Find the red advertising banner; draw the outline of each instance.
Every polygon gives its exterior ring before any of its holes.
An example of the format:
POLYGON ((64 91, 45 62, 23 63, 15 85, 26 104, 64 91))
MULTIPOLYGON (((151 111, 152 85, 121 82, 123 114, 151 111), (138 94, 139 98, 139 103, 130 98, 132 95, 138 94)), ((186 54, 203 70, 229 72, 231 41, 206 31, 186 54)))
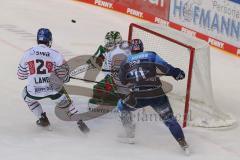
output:
POLYGON ((117 3, 128 8, 135 9, 133 10, 141 11, 141 12, 150 14, 154 16, 168 20, 169 16, 170 4, 170 0, 117 0, 117 3))
POLYGON ((140 18, 149 20, 150 19, 155 19, 155 17, 160 18, 167 20, 169 19, 170 1, 171 0, 77 0, 83 2, 84 2, 111 9, 116 10, 120 12, 126 13, 130 15, 135 16, 140 18))

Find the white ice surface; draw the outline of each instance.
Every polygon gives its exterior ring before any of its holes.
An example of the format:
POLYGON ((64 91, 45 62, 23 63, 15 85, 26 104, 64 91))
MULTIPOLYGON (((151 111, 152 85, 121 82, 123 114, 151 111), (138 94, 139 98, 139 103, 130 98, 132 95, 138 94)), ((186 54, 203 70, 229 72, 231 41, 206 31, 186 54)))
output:
MULTIPOLYGON (((36 43, 35 38, 36 31, 41 27, 49 27, 53 33, 54 47, 63 52, 66 57, 69 58, 83 54, 92 54, 98 45, 103 43, 103 38, 106 32, 110 30, 117 30, 121 32, 124 38, 127 38, 128 28, 129 23, 141 21, 125 15, 78 2, 63 0, 0 0, 0 47, 1 51, 0 56, 0 95, 1 99, 0 104, 1 109, 0 116, 0 160, 70 160, 74 159, 91 160, 155 160, 159 159, 168 160, 183 160, 187 159, 194 160, 223 160, 227 159, 232 160, 240 160, 240 141, 239 134, 240 130, 238 125, 228 129, 214 130, 188 127, 184 131, 187 139, 191 147, 192 153, 190 157, 184 156, 175 141, 169 133, 168 129, 161 122, 156 122, 152 123, 144 122, 139 125, 137 132, 137 144, 133 145, 121 144, 116 141, 116 136, 120 128, 120 124, 118 118, 103 118, 97 119, 87 122, 92 132, 87 136, 82 135, 74 122, 64 122, 56 118, 53 112, 53 103, 43 101, 44 107, 48 114, 53 127, 52 133, 35 126, 36 119, 24 103, 21 97, 21 92, 26 82, 17 79, 16 70, 19 60, 24 51, 36 43), (71 19, 75 19, 78 23, 71 23, 71 19)), ((219 50, 211 49, 213 85, 214 89, 214 95, 218 104, 222 105, 224 110, 233 114, 239 122, 240 106, 240 76, 239 72, 240 64, 240 59, 224 54, 219 50)), ((83 105, 87 100, 80 99, 83 105)))

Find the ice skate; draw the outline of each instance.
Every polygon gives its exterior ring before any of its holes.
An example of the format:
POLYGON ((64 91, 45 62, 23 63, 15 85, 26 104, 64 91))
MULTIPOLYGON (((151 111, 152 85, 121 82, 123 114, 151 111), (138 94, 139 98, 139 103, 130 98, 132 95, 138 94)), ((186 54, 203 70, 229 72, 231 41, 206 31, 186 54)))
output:
POLYGON ((45 127, 50 126, 50 123, 47 117, 45 112, 41 114, 41 118, 40 119, 36 121, 36 123, 38 126, 45 127))
POLYGON ((37 126, 43 127, 50 131, 52 130, 50 124, 50 123, 47 117, 45 112, 41 114, 41 118, 40 119, 36 121, 37 126))
POLYGON ((189 145, 187 143, 184 138, 183 139, 179 139, 178 142, 181 148, 182 148, 186 155, 190 155, 189 145))
POLYGON ((135 136, 135 132, 136 126, 134 125, 130 126, 132 127, 126 128, 125 128, 124 132, 120 133, 118 136, 118 141, 122 143, 133 144, 137 143, 136 142, 135 136))

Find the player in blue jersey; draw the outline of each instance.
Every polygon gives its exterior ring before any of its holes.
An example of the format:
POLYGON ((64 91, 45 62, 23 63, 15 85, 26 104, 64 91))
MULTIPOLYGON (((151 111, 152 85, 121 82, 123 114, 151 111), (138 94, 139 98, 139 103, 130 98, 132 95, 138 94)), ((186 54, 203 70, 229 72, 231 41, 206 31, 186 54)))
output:
POLYGON ((181 127, 174 116, 170 103, 161 86, 162 86, 160 79, 157 75, 157 69, 159 69, 163 74, 167 76, 172 76, 176 80, 181 80, 185 78, 185 73, 180 69, 172 66, 162 59, 159 55, 154 52, 150 51, 144 51, 143 44, 140 39, 133 39, 131 42, 131 49, 132 53, 121 65, 119 73, 119 78, 122 84, 126 85, 131 82, 133 87, 130 90, 130 94, 124 99, 119 99, 117 107, 120 112, 120 116, 123 126, 125 129, 125 138, 130 139, 130 143, 134 142, 132 141, 135 135, 135 125, 133 122, 132 112, 139 108, 150 106, 157 112, 165 124, 169 129, 171 133, 176 140, 184 151, 188 151, 188 144, 186 143, 184 135, 181 127))

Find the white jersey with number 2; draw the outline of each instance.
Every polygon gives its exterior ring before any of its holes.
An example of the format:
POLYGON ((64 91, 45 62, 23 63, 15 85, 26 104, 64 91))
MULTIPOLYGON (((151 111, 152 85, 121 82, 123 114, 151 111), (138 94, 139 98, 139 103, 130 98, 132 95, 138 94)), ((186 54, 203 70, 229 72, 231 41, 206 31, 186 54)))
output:
POLYGON ((18 73, 17 71, 18 78, 22 80, 27 79, 27 90, 30 95, 38 97, 43 97, 56 94, 57 92, 50 86, 49 82, 49 78, 52 72, 58 67, 62 65, 65 61, 63 55, 56 51, 50 48, 43 44, 42 44, 35 46, 26 51, 22 57, 18 67, 18 73))

